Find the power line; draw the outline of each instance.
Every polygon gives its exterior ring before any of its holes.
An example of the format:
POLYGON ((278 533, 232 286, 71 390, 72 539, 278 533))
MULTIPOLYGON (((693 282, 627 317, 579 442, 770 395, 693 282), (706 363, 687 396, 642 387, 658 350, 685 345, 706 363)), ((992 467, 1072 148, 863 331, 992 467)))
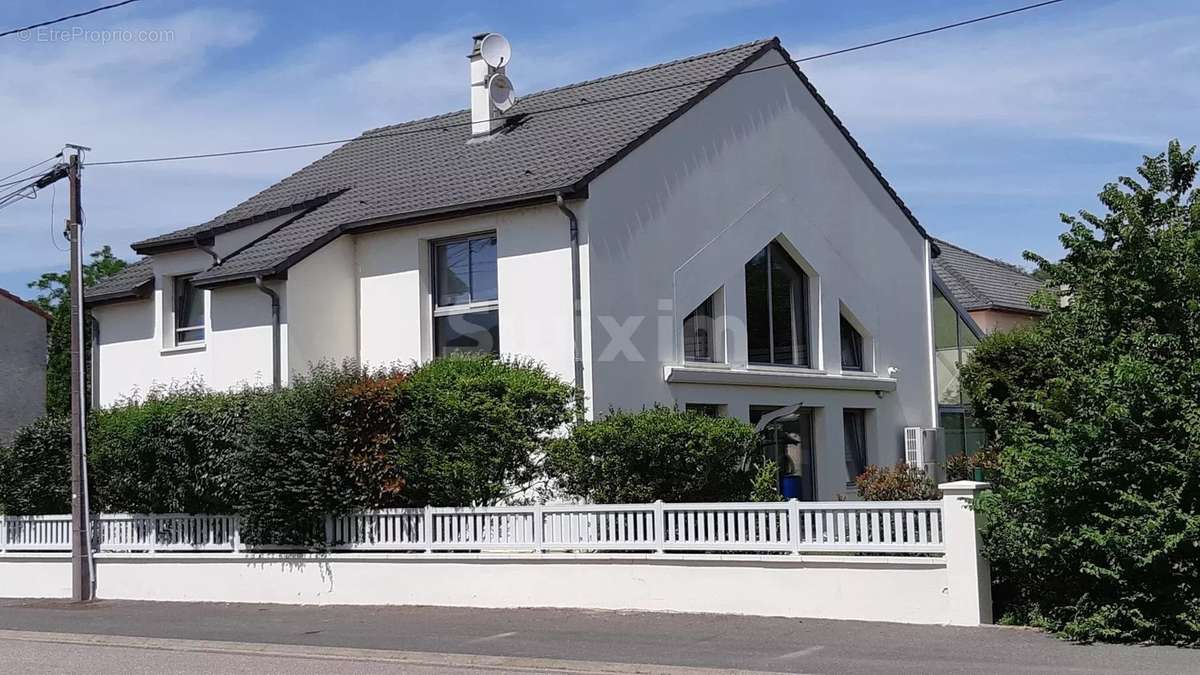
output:
MULTIPOLYGON (((61 157, 62 153, 60 152, 53 156, 28 167, 2 177, 0 177, 0 181, 3 181, 41 166, 61 157)), ((25 179, 21 179, 16 182, 18 182, 25 179)), ((1 187, 6 184, 0 184, 1 187)))
POLYGON ((0 37, 4 37, 10 35, 46 26, 64 22, 73 19, 124 6, 139 0, 124 0, 124 1, 111 4, 63 17, 38 23, 23 27, 0 32, 0 37))
MULTIPOLYGON (((498 116, 484 121, 499 121, 573 109, 589 105, 597 105, 702 84, 708 84, 727 77, 740 76, 843 54, 923 36, 1057 4, 1066 0, 1046 0, 1040 2, 962 21, 947 24, 916 32, 769 65, 745 69, 731 75, 699 79, 651 89, 623 94, 606 98, 582 100, 574 103, 532 110, 507 116, 498 116)), ((421 126, 416 128, 331 140, 229 151, 90 162, 84 166, 106 166, 217 158, 344 144, 357 141, 374 140, 438 131, 445 131, 473 125, 475 120, 432 126, 421 126)))

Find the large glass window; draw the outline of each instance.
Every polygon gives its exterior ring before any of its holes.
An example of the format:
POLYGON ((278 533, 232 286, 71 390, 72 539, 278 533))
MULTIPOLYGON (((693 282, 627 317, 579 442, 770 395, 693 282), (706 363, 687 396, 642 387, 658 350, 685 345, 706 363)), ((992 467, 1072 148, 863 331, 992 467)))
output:
POLYGON ((715 320, 714 315, 714 297, 710 296, 686 317, 683 322, 684 356, 686 361, 701 362, 711 362, 715 360, 714 333, 715 320))
MULTIPOLYGON (((804 501, 814 501, 816 497, 815 464, 813 442, 813 410, 802 407, 794 413, 773 421, 763 429, 760 447, 766 460, 778 462, 780 479, 779 492, 786 497, 794 497, 804 501)), ((761 406, 751 405, 749 412, 750 423, 756 425, 766 415, 777 410, 776 406, 761 406)))
POLYGON ((173 282, 173 310, 174 344, 179 345, 191 343, 203 342, 205 338, 205 320, 204 291, 192 285, 192 275, 174 277, 173 282))
POLYGON ((843 370, 860 371, 864 369, 863 337, 843 315, 840 321, 841 361, 843 370))
POLYGON ((434 288, 433 327, 435 356, 461 352, 499 353, 498 298, 496 240, 495 234, 487 234, 433 243, 434 288))
POLYGON ((786 251, 776 242, 772 242, 752 258, 745 266, 747 306, 748 355, 750 363, 765 364, 810 366, 808 342, 808 278, 786 251))

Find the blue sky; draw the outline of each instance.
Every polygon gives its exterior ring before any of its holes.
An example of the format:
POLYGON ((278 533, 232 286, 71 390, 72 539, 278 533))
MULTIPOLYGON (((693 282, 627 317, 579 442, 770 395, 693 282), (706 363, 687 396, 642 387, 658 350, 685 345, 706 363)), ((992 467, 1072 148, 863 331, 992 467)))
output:
MULTIPOLYGON (((466 107, 466 53, 473 33, 486 30, 505 32, 515 47, 510 73, 520 94, 774 35, 797 57, 1010 8, 1023 0, 860 2, 687 0, 658 2, 489 3, 145 1, 57 26, 69 34, 0 38, 0 176, 52 155, 67 141, 91 145, 96 160, 234 149, 354 136, 363 129, 466 107), (158 31, 168 39, 103 43, 96 35, 70 36, 73 28, 158 31)), ((1058 254, 1059 212, 1098 207, 1095 195, 1105 181, 1133 172, 1143 154, 1160 152, 1171 138, 1200 143, 1200 41, 1200 8, 1192 0, 1070 0, 1035 12, 803 65, 805 71, 930 232, 982 253, 1019 263, 1022 250, 1058 254)), ((127 259, 131 240, 208 219, 325 153, 315 149, 218 160, 89 169, 85 172, 86 245, 89 251, 107 243, 127 259)), ((67 203, 62 189, 0 211, 0 286, 29 297, 26 282, 67 263, 58 232, 67 203)), ((0 11, 0 29, 92 8, 98 0, 59 2, 9 0, 0 11)))

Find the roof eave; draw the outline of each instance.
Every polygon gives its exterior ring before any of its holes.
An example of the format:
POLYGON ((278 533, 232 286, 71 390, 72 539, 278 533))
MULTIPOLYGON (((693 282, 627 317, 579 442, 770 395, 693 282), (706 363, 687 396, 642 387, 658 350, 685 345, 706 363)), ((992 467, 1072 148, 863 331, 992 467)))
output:
POLYGON ((85 291, 84 302, 85 307, 90 307, 144 299, 148 297, 154 286, 154 279, 150 278, 129 289, 97 294, 90 294, 85 291))
POLYGON ((360 234, 468 216, 492 211, 507 210, 553 203, 561 193, 566 199, 585 199, 589 195, 586 186, 573 185, 496 199, 433 209, 401 215, 382 216, 339 225, 279 263, 272 266, 240 271, 226 275, 217 275, 194 282, 197 287, 210 288, 252 281, 259 277, 266 279, 286 279, 288 269, 343 234, 360 234))

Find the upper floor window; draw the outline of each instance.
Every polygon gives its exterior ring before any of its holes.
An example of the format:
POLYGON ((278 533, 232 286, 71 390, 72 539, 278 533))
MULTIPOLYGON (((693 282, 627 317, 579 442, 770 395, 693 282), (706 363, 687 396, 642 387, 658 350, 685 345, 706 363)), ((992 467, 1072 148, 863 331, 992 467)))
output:
POLYGON ((858 371, 864 370, 864 359, 863 338, 861 334, 843 315, 840 320, 841 361, 843 370, 858 371))
POLYGON ((433 294, 433 339, 435 357, 458 352, 499 353, 498 301, 496 235, 490 233, 437 242, 433 244, 432 259, 434 285, 433 294))
POLYGON ((750 363, 806 366, 810 366, 808 302, 808 277, 778 242, 772 242, 745 264, 748 348, 748 359, 750 363))
POLYGON ((186 275, 173 278, 173 310, 174 344, 179 345, 190 343, 203 342, 205 338, 205 319, 204 292, 192 284, 193 275, 186 275))
POLYGON ((711 362, 715 360, 715 324, 714 311, 715 307, 714 296, 710 296, 685 318, 683 323, 684 355, 685 361, 700 362, 711 362))

